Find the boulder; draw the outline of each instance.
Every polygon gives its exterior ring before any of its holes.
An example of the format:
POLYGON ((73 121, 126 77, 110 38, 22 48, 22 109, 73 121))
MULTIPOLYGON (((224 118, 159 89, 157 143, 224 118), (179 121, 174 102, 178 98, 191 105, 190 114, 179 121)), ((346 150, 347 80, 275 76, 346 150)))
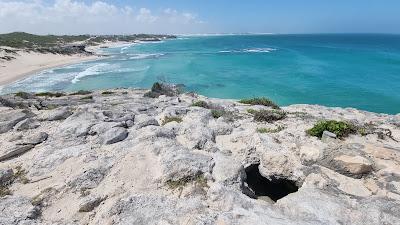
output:
POLYGON ((13 178, 13 176, 14 174, 12 169, 8 168, 9 169, 0 169, 0 187, 9 185, 11 182, 13 178))
POLYGON ((159 126, 159 124, 157 120, 153 117, 151 117, 145 114, 141 114, 136 116, 134 122, 135 124, 139 129, 144 127, 153 125, 154 126, 159 126))
POLYGON ((17 123, 29 117, 30 115, 29 116, 30 113, 26 110, 6 110, 8 111, 4 111, 0 112, 0 134, 7 132, 13 128, 17 123))
POLYGON ((14 126, 14 130, 19 131, 31 129, 34 129, 40 126, 40 124, 37 120, 30 118, 26 118, 18 123, 14 126))
POLYGON ((48 136, 48 134, 44 132, 40 132, 29 136, 23 139, 21 143, 18 143, 18 145, 37 145, 47 140, 48 136))
POLYGON ((32 205, 31 203, 31 199, 26 197, 16 196, 8 196, 1 199, 0 202, 0 213, 1 211, 0 220, 0 224, 5 224, 3 225, 10 224, 39 224, 34 220, 39 217, 40 213, 40 208, 32 205))
POLYGON ((333 133, 328 131, 324 131, 322 135, 322 136, 321 140, 324 142, 329 142, 329 141, 337 138, 337 135, 333 133))
POLYGON ((128 132, 125 128, 119 127, 115 127, 110 129, 103 134, 101 135, 101 139, 102 139, 104 144, 112 144, 125 140, 128 136, 128 132))
POLYGON ((48 110, 44 111, 39 117, 39 120, 46 121, 55 121, 67 119, 72 113, 68 108, 60 108, 62 109, 48 110))

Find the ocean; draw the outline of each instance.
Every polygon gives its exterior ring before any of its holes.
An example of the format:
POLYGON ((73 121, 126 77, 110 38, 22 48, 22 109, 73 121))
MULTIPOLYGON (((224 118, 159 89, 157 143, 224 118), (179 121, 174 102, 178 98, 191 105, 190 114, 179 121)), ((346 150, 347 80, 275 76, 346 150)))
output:
POLYGON ((124 87, 149 88, 156 81, 184 84, 187 91, 193 91, 206 96, 213 97, 235 99, 263 96, 270 98, 280 105, 299 104, 318 104, 328 106, 351 107, 374 112, 393 114, 400 113, 400 35, 366 34, 316 34, 312 35, 250 35, 182 36, 176 39, 157 42, 127 45, 102 50, 111 57, 90 62, 86 62, 43 71, 2 88, 2 93, 21 91, 70 91, 124 87))

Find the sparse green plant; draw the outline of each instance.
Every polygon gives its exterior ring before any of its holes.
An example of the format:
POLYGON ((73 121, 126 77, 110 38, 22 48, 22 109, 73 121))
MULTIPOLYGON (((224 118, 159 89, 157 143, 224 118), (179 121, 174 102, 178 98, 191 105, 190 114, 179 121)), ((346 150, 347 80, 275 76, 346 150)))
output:
POLYGON ((307 134, 311 136, 315 136, 321 138, 324 131, 328 131, 334 133, 339 138, 343 138, 348 136, 349 134, 356 133, 356 127, 352 124, 347 122, 341 121, 329 120, 327 121, 320 121, 314 125, 314 127, 306 131, 307 134))
POLYGON ((213 109, 212 111, 211 109, 211 113, 213 117, 213 118, 217 119, 225 115, 226 113, 226 111, 222 109, 213 109))
POLYGON ((0 198, 5 196, 10 195, 12 194, 11 190, 6 186, 0 186, 0 198))
POLYGON ((26 92, 18 92, 14 94, 16 95, 15 96, 25 99, 29 99, 31 96, 32 95, 26 92))
POLYGON ((162 125, 164 125, 168 123, 173 122, 181 123, 183 121, 182 118, 174 116, 168 117, 170 116, 168 116, 164 118, 162 122, 162 125))
POLYGON ((195 102, 190 106, 196 107, 209 108, 209 106, 207 102, 200 100, 195 102))
POLYGON ((276 127, 278 128, 257 128, 257 132, 260 133, 277 133, 285 129, 285 127, 281 126, 276 127))
POLYGON ((251 109, 247 109, 247 111, 249 114, 253 114, 253 115, 257 112, 259 111, 254 109, 253 109, 249 108, 251 109))
POLYGON ((72 96, 75 95, 87 95, 93 93, 91 91, 81 90, 78 91, 70 94, 68 94, 72 96))
POLYGON ((20 166, 16 166, 18 167, 15 167, 15 171, 13 176, 14 176, 13 180, 21 182, 22 184, 26 184, 29 183, 30 180, 26 177, 27 173, 27 171, 20 166))
POLYGON ((39 97, 61 97, 66 95, 64 93, 56 92, 55 93, 51 92, 42 92, 40 93, 36 93, 35 95, 39 97))
POLYGON ((110 91, 104 91, 103 90, 102 95, 110 95, 115 93, 111 91, 110 91))
POLYGON ((93 96, 84 96, 86 97, 82 97, 81 100, 92 100, 93 98, 93 96))
POLYGON ((239 101, 239 102, 243 104, 254 105, 260 105, 272 107, 274 109, 280 109, 280 107, 275 103, 271 100, 267 98, 263 97, 259 97, 257 98, 243 99, 239 101))
POLYGON ((259 111, 255 111, 253 115, 254 116, 254 120, 260 122, 272 122, 284 119, 285 117, 286 119, 286 112, 285 112, 281 110, 261 110, 259 111))
POLYGON ((207 183, 207 180, 202 173, 193 177, 190 177, 190 176, 182 178, 178 180, 169 180, 166 182, 167 186, 171 189, 180 189, 186 186, 187 184, 192 183, 196 186, 200 188, 204 189, 209 187, 207 183))

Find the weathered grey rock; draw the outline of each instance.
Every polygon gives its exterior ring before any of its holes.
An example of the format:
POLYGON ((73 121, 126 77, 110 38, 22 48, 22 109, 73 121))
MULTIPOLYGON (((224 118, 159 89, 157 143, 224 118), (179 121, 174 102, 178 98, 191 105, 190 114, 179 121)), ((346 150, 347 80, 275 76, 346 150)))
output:
POLYGON ((8 168, 9 169, 0 169, 0 187, 5 186, 11 183, 14 173, 12 169, 8 168))
POLYGON ((0 112, 0 134, 3 133, 7 132, 13 128, 17 123, 29 117, 28 113, 29 114, 26 110, 6 110, 8 111, 4 111, 0 112))
POLYGON ((14 126, 14 129, 18 131, 26 130, 30 129, 34 129, 40 126, 40 123, 37 121, 31 118, 28 118, 21 121, 14 126))
POLYGON ((88 109, 87 108, 83 108, 74 113, 61 123, 60 128, 60 129, 64 134, 73 136, 78 137, 86 136, 90 130, 91 127, 95 124, 101 119, 97 114, 92 112, 88 109))
POLYGON ((114 127, 107 131, 103 134, 101 135, 101 139, 102 139, 104 144, 112 144, 125 140, 128 136, 128 132, 125 128, 119 127, 114 127))
POLYGON ((363 157, 359 156, 352 156, 342 155, 335 158, 334 159, 336 163, 340 168, 353 175, 361 175, 366 174, 372 171, 372 163, 367 159, 363 157))
POLYGON ((12 145, 0 149, 0 162, 3 161, 7 160, 22 154, 34 148, 34 145, 30 144, 25 144, 27 145, 12 145))
POLYGON ((37 145, 47 140, 48 136, 48 134, 44 132, 40 132, 35 134, 34 134, 23 139, 21 143, 18 144, 20 145, 37 145))
POLYGON ((161 167, 162 172, 164 181, 176 181, 195 178, 200 175, 208 173, 208 174, 212 172, 213 163, 212 158, 206 155, 179 150, 175 152, 167 152, 162 156, 161 167))
POLYGON ((89 212, 96 208, 98 206, 99 206, 102 201, 104 201, 105 198, 98 196, 88 196, 84 198, 79 205, 79 212, 89 212))
POLYGON ((337 138, 336 134, 333 133, 328 131, 324 131, 322 135, 321 141, 322 140, 323 142, 327 142, 333 139, 336 139, 337 138))
POLYGON ((71 180, 67 182, 68 186, 74 191, 84 191, 90 189, 96 188, 104 178, 107 172, 107 169, 103 168, 92 168, 85 171, 81 174, 75 177, 71 178, 71 180))
POLYGON ((157 120, 153 117, 151 117, 145 114, 140 114, 135 116, 135 121, 134 119, 135 126, 139 127, 137 128, 142 128, 144 127, 153 125, 154 126, 159 126, 159 124, 157 120))
POLYGON ((55 121, 67 119, 72 113, 68 108, 60 108, 62 109, 48 110, 47 110, 41 113, 39 117, 39 120, 46 121, 55 121))
POLYGON ((0 199, 0 209, 1 213, 0 218, 0 224, 8 225, 9 224, 40 224, 35 220, 40 214, 40 209, 32 205, 29 198, 17 196, 8 196, 0 199))

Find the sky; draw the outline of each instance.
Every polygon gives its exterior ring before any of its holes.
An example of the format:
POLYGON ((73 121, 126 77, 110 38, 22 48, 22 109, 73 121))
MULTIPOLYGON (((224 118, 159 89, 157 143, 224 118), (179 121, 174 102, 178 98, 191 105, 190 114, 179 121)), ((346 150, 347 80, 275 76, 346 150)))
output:
POLYGON ((380 33, 400 33, 400 0, 246 0, 112 0, 0 0, 0 33, 21 31, 38 34, 123 34, 142 33, 185 34, 221 33, 380 33))

